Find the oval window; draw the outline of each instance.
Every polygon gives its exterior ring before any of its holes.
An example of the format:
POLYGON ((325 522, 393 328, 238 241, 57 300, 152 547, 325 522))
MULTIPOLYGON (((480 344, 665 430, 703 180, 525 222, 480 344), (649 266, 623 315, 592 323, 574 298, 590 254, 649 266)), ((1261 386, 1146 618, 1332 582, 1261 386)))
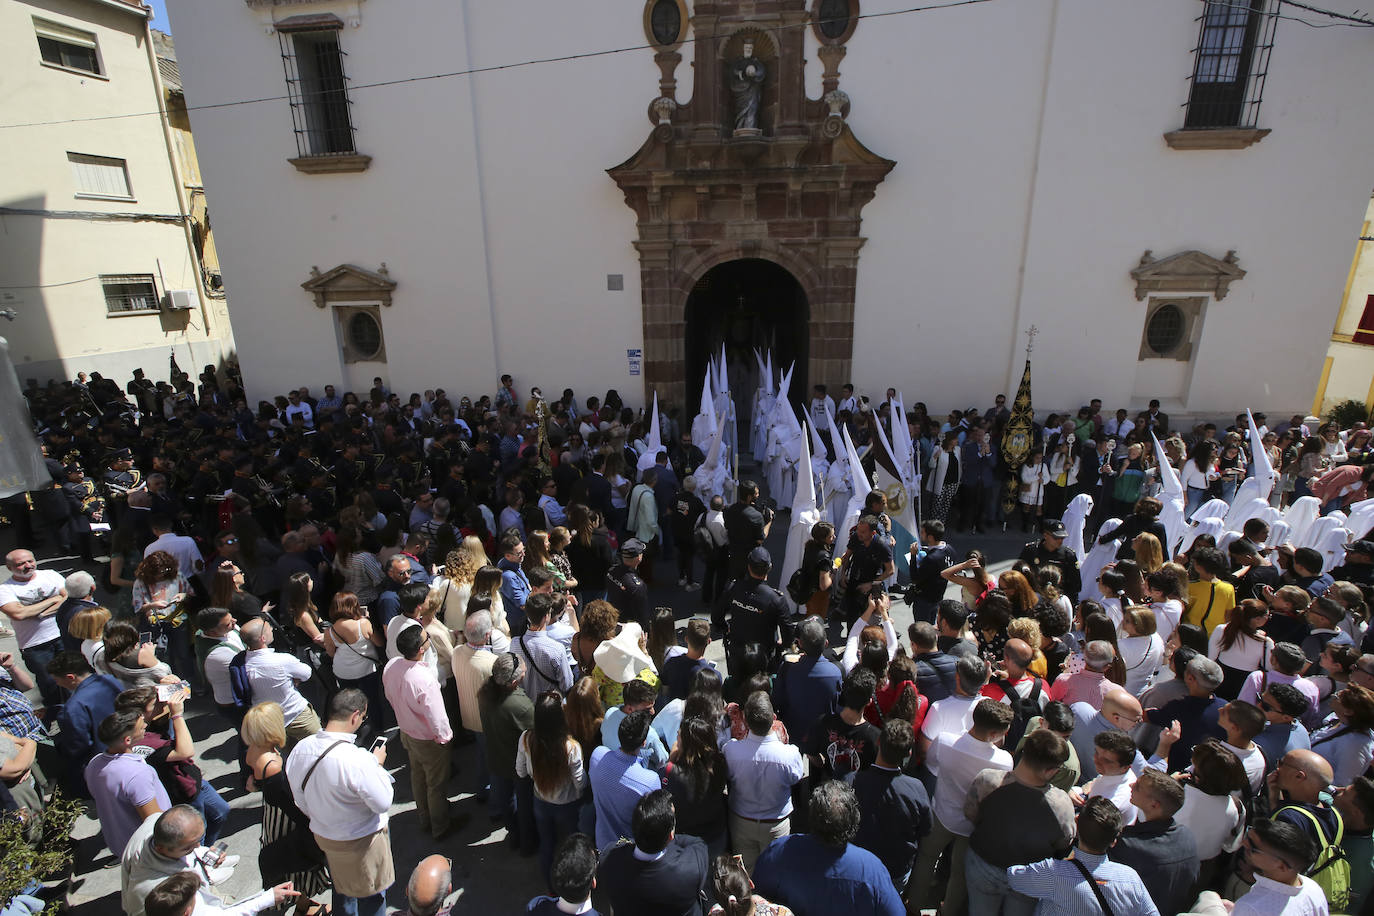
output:
POLYGON ((1175 304, 1165 304, 1158 308, 1150 318, 1146 332, 1146 342, 1151 351, 1160 355, 1166 355, 1176 349, 1183 341, 1185 330, 1185 317, 1183 311, 1175 304))
POLYGON ((830 39, 838 39, 844 35, 848 29, 851 12, 849 0, 822 0, 818 9, 819 17, 818 28, 823 36, 830 39))
POLYGON ((655 42, 660 45, 670 45, 676 43, 679 39, 681 28, 681 14, 677 0, 657 0, 652 9, 650 16, 650 26, 652 35, 655 42))
POLYGON ((347 330, 349 344, 359 359, 369 359, 377 356, 381 349, 382 335, 379 323, 371 314, 364 312, 356 312, 348 319, 347 330))

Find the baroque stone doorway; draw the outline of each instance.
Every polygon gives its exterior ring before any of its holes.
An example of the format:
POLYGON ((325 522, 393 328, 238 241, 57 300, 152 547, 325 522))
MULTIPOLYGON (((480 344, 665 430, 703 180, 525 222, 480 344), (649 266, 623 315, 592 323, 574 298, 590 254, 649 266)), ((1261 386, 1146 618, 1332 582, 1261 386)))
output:
MULTIPOLYGON (((686 416, 694 412, 704 366, 689 333, 686 309, 696 286, 715 267, 740 260, 768 262, 789 274, 803 296, 804 329, 791 345, 798 364, 792 389, 805 398, 809 384, 823 383, 835 389, 851 379, 862 211, 895 163, 867 149, 849 127, 850 99, 840 88, 839 66, 859 19, 859 0, 695 0, 690 18, 680 0, 645 0, 646 33, 660 71, 658 94, 648 105, 651 134, 636 153, 608 171, 636 215, 642 302, 645 398, 655 391, 663 402, 683 405, 686 416), (725 83, 742 62, 752 62, 764 71, 755 129, 736 125, 737 106, 725 83), (805 89, 805 30, 810 28, 819 44, 822 97, 808 98, 805 89), (692 37, 691 101, 678 101, 677 71, 684 58, 679 49, 692 37)), ((731 375, 737 405, 753 396, 731 375)))
POLYGON ((756 258, 727 261, 707 270, 692 287, 684 311, 684 334, 688 414, 699 401, 707 360, 719 358, 723 344, 735 406, 743 420, 759 381, 754 351, 772 351, 773 365, 778 377, 796 362, 788 398, 796 405, 805 401, 810 336, 808 299, 800 283, 788 270, 772 261, 756 258))

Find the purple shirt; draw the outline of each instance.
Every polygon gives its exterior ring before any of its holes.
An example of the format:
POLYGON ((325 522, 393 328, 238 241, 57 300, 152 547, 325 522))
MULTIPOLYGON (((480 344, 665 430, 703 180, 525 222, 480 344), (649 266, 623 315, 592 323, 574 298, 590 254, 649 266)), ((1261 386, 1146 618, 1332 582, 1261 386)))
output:
POLYGON ((131 753, 116 754, 100 753, 86 765, 85 778, 95 804, 102 832, 109 848, 116 858, 121 857, 130 838, 144 820, 137 808, 155 800, 162 811, 171 808, 171 802, 154 769, 139 756, 131 753))

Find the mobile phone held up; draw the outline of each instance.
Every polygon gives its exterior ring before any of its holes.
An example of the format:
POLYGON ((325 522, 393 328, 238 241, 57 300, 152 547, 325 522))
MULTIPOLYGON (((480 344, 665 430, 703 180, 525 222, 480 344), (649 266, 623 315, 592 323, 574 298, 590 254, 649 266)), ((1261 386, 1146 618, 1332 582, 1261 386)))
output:
POLYGON ((387 737, 383 735, 384 736, 379 736, 374 740, 369 748, 369 752, 374 752, 380 748, 384 748, 388 741, 387 737))

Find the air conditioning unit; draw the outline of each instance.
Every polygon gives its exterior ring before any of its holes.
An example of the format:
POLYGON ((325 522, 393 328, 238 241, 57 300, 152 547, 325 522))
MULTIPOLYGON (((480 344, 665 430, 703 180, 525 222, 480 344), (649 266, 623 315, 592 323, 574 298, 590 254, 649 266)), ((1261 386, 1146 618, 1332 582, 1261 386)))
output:
POLYGON ((187 289, 173 289, 166 292, 166 309, 171 310, 191 310, 197 306, 197 298, 195 290, 187 289))

